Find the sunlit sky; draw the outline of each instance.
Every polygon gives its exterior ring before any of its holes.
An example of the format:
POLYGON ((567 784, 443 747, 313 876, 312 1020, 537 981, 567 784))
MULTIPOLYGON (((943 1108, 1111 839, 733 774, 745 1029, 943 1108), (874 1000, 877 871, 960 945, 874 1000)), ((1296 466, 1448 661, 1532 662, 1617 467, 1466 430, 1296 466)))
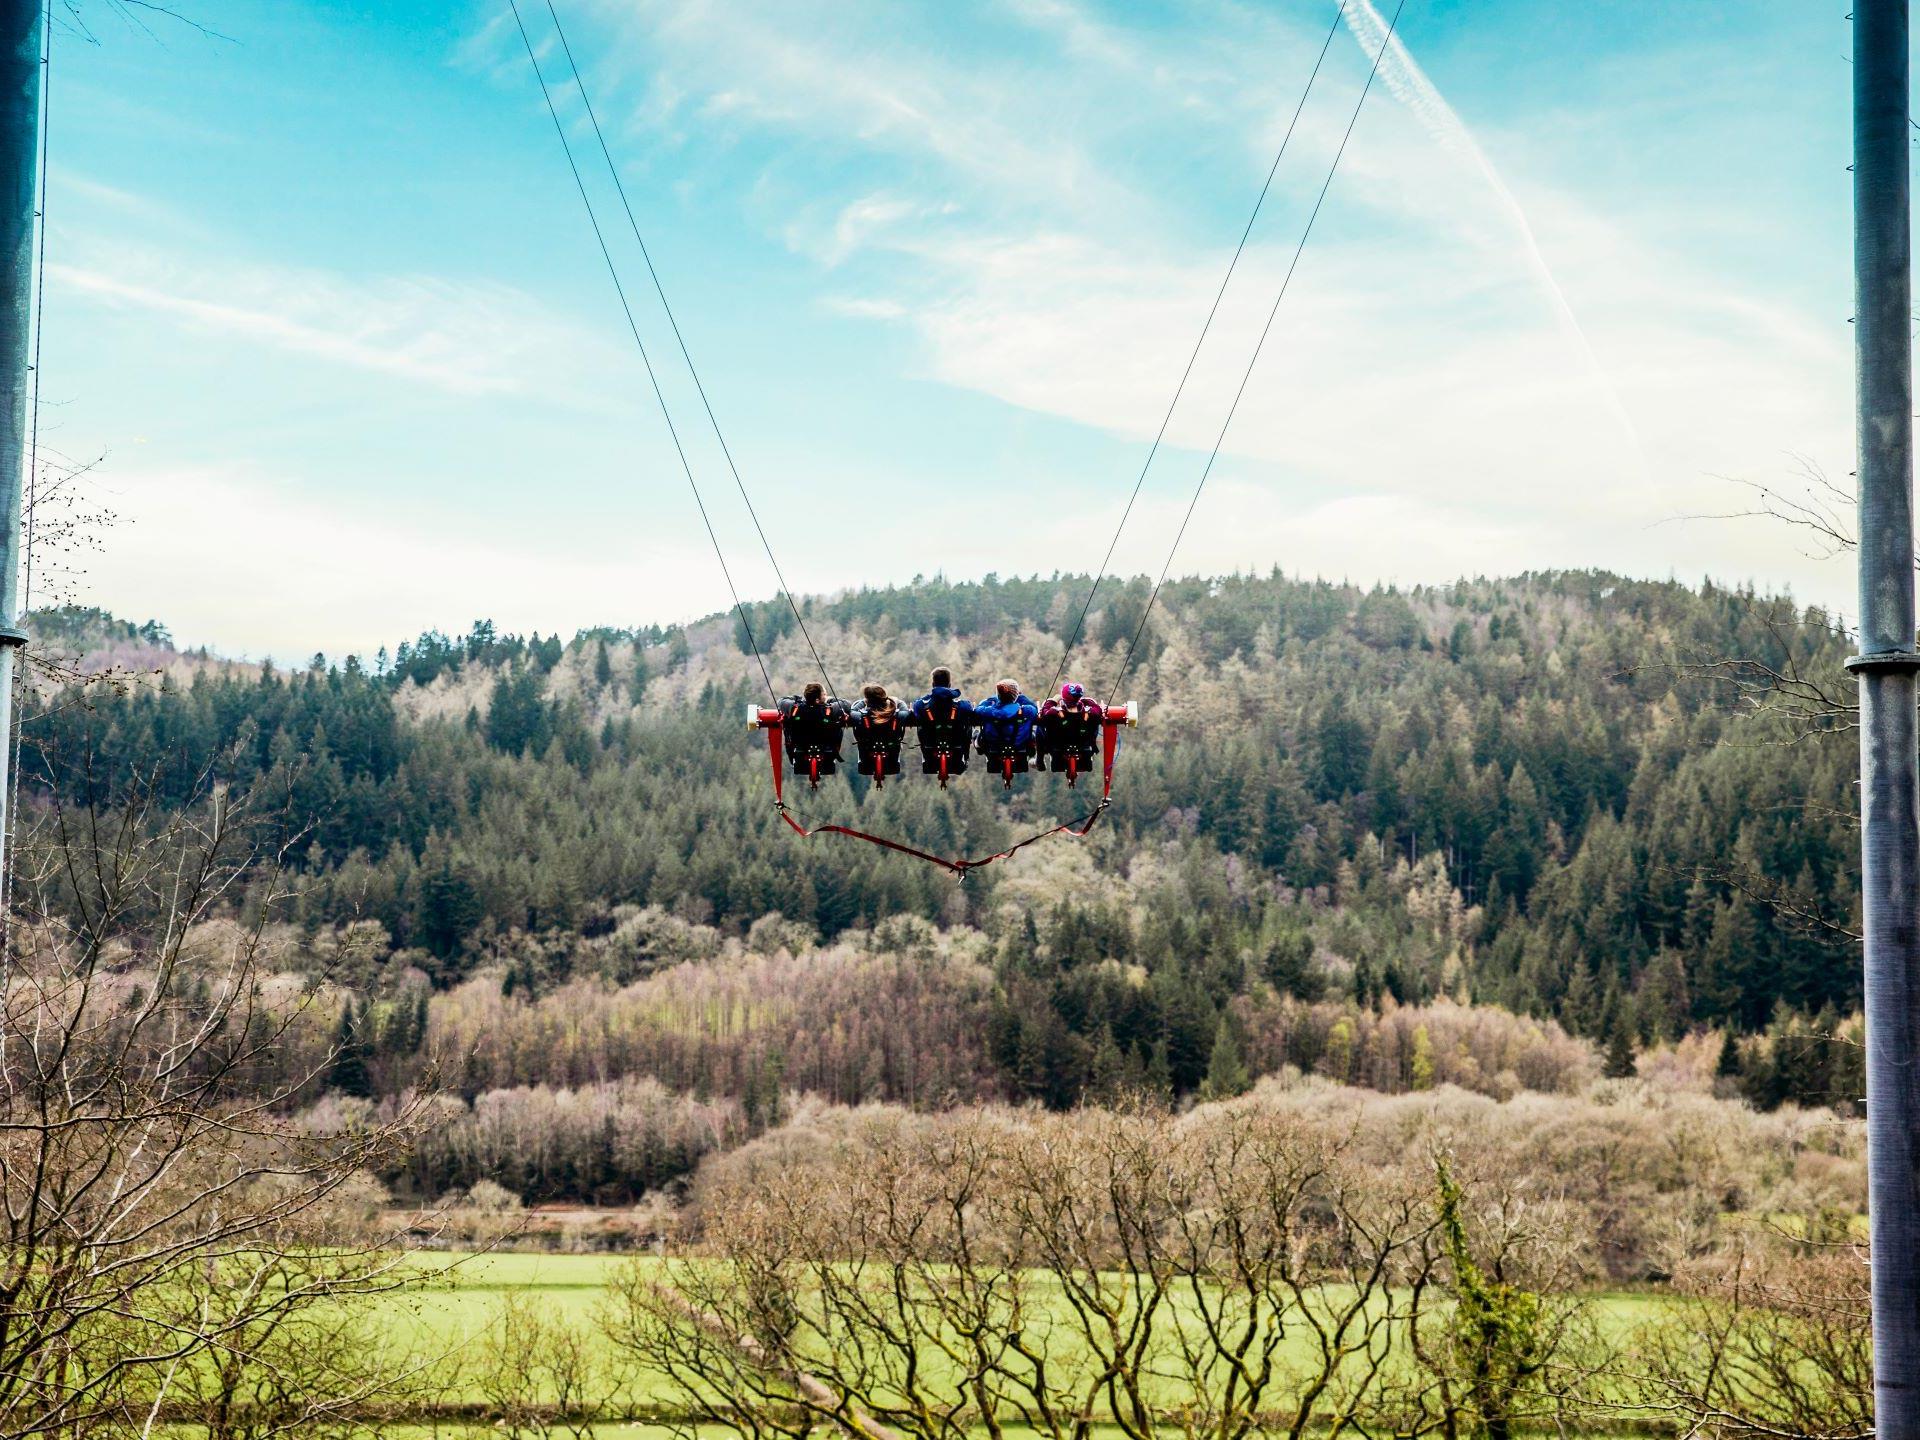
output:
MULTIPOLYGON (((54 37, 44 439, 65 456, 96 459, 95 498, 120 516, 69 584, 75 596, 235 655, 346 654, 486 616, 515 631, 674 620, 723 607, 726 594, 504 0, 175 0, 201 29, 85 0, 54 37)), ((1410 0, 1179 559, 1181 572, 1245 568, 1406 583, 1564 566, 1758 583, 1852 610, 1851 575, 1775 525, 1687 519, 1747 503, 1733 478, 1791 487, 1803 462, 1844 481, 1851 466, 1847 7, 1804 0, 1410 0)), ((1103 550, 1336 8, 1332 0, 1167 3, 556 0, 652 252, 745 480, 796 588, 1093 567, 1103 550)), ((1366 45, 1393 0, 1353 0, 1115 563, 1157 571, 1372 60, 1366 45)), ((520 0, 607 220, 697 474, 748 596, 775 588, 609 190, 541 0, 520 0)))

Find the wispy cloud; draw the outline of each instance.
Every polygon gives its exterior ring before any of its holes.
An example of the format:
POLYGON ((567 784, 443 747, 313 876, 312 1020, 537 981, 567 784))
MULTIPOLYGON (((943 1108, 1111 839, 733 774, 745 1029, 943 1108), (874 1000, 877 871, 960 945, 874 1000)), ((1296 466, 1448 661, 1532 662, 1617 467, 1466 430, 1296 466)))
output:
POLYGON ((1521 260, 1541 292, 1549 299, 1566 335, 1584 359, 1601 398, 1620 425, 1640 464, 1645 464, 1635 427, 1594 353, 1589 340, 1543 252, 1523 205, 1468 127, 1408 51, 1404 36, 1392 30, 1370 0, 1354 0, 1341 8, 1341 16, 1366 54, 1380 56, 1379 75, 1393 95, 1417 118, 1428 135, 1444 149, 1465 160, 1485 185, 1509 225, 1521 260))
MULTIPOLYGON (((567 0, 563 13, 684 324, 794 580, 804 587, 1093 563, 1175 381, 1309 66, 1336 13, 1335 0, 1200 0, 1158 8, 1069 0, 851 6, 828 0, 567 0), (998 502, 935 511, 915 497, 964 486, 998 502), (851 523, 840 495, 886 485, 891 502, 851 523)), ((1456 21, 1412 3, 1418 17, 1375 90, 1180 561, 1204 570, 1243 564, 1411 580, 1530 564, 1599 563, 1647 572, 1800 573, 1749 535, 1659 528, 1668 515, 1709 508, 1718 473, 1775 474, 1805 451, 1845 469, 1847 334, 1722 265, 1688 259, 1690 240, 1738 224, 1636 180, 1605 200, 1577 157, 1631 149, 1632 135, 1701 119, 1699 95, 1639 45, 1622 62, 1657 83, 1608 88, 1605 145, 1575 99, 1555 95, 1550 126, 1456 82, 1451 53, 1424 46, 1456 21), (1633 419, 1648 461, 1636 462, 1608 392, 1633 419)), ((103 188, 68 182, 54 301, 86 328, 179 346, 182 376, 235 372, 235 355, 261 360, 245 405, 209 402, 155 442, 141 522, 117 548, 110 605, 149 592, 180 631, 264 649, 272 633, 311 634, 313 594, 348 589, 357 597, 314 644, 352 645, 487 610, 523 629, 724 604, 680 476, 588 252, 561 256, 528 285, 577 287, 579 314, 461 270, 421 274, 419 231, 354 268, 315 248, 310 267, 281 263, 288 227, 239 219, 240 179, 188 217, 153 213, 144 175, 103 188), (329 474, 441 501, 471 533, 374 505, 317 517, 296 498, 329 474), (264 452, 360 409, 377 430, 343 424, 312 459, 264 452), (603 510, 680 543, 628 561, 603 510), (527 451, 554 476, 541 525, 522 514, 527 451), (256 533, 286 537, 279 553, 224 559, 256 533), (233 597, 258 591, 282 606, 269 623, 233 597), (251 453, 250 465, 196 470, 200 457, 251 453), (211 577, 180 593, 183 554, 211 577)), ((1361 45, 1337 43, 1119 557, 1122 568, 1157 568, 1364 74, 1379 5, 1358 11, 1361 45)), ((484 6, 447 82, 508 113, 505 167, 565 182, 506 7, 484 6)), ((666 384, 750 594, 771 589, 641 276, 642 329, 661 338, 666 384)), ((581 232, 568 199, 500 219, 507 240, 581 232)), ((124 367, 93 388, 124 406, 115 434, 142 434, 150 401, 124 367)), ((319 183, 293 203, 338 206, 343 190, 319 183)), ((470 162, 467 134, 438 142, 470 162)))
MULTIPOLYGON (((672 76, 672 87, 648 86, 644 103, 657 123, 663 97, 670 96, 712 122, 738 130, 767 129, 810 137, 828 155, 888 156, 924 179, 933 171, 965 183, 973 200, 1099 206, 1126 203, 1130 189, 1085 145, 1075 126, 1059 124, 1064 95, 1051 93, 1059 71, 1043 57, 966 55, 932 9, 853 11, 825 0, 801 0, 773 7, 746 7, 712 0, 667 4, 646 0, 600 0, 596 10, 630 37, 621 52, 655 57, 659 74, 672 76)), ((956 195, 949 184, 935 202, 956 195)))
MULTIPOLYGON (((1563 184, 1511 176, 1397 37, 1228 451, 1291 496, 1445 498, 1462 523, 1424 527, 1436 575, 1466 567, 1506 516, 1520 517, 1541 561, 1591 552, 1603 532, 1619 563, 1655 568, 1672 535, 1647 528, 1711 495, 1722 472, 1775 473, 1797 449, 1845 454, 1843 341, 1791 309, 1655 247, 1563 184)), ((889 161, 885 180, 822 211, 816 191, 781 226, 790 245, 834 271, 832 309, 910 328, 931 378, 1132 439, 1150 436, 1226 259, 1226 247, 1293 97, 1319 37, 1291 15, 1209 8, 1206 23, 1148 31, 1067 0, 1005 0, 1005 12, 1058 48, 1060 84, 1033 86, 1033 58, 931 56, 931 45, 882 23, 800 5, 771 10, 606 1, 603 12, 646 31, 651 50, 686 83, 691 104, 723 95, 727 124, 758 127, 769 142, 826 137, 889 161), (1193 211, 1195 185, 1179 174, 1136 185, 1138 144, 1157 127, 1205 152, 1241 132, 1246 194, 1193 211), (1091 103, 1125 94, 1132 108, 1091 103)), ((1207 447, 1368 61, 1387 33, 1378 9, 1362 0, 1347 9, 1359 46, 1332 66, 1170 433, 1174 446, 1207 447)), ((1243 516, 1203 510, 1193 554, 1245 553, 1243 516)), ((1688 542, 1686 563, 1744 552, 1688 542)), ((1191 467, 1174 455, 1162 483, 1177 490, 1191 467)))
POLYGON ((271 311, 159 290, 97 272, 62 265, 49 267, 53 283, 110 305, 133 306, 177 317, 193 324, 288 351, 424 383, 461 394, 500 393, 522 389, 521 380, 494 367, 496 355, 463 348, 445 331, 405 334, 401 316, 416 312, 432 286, 399 286, 379 303, 380 321, 352 330, 327 328, 298 319, 286 310, 271 311))
POLYGON ((78 261, 48 265, 50 283, 75 298, 113 309, 142 311, 191 330, 220 335, 282 353, 466 396, 537 394, 572 404, 594 403, 581 378, 595 373, 615 351, 603 339, 566 321, 519 290, 499 284, 459 282, 427 276, 353 278, 344 274, 232 261, 219 263, 82 236, 64 246, 78 261))

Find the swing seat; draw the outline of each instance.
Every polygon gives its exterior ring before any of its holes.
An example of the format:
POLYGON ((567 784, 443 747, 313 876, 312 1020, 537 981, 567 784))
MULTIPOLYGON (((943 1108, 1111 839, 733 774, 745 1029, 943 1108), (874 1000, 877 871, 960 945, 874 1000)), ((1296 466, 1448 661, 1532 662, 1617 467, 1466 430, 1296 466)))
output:
MULTIPOLYGON (((1052 825, 1024 837, 991 854, 966 858, 948 858, 893 839, 839 824, 803 825, 785 801, 784 718, 779 711, 748 705, 747 725, 767 733, 776 809, 782 822, 800 839, 834 834, 903 854, 962 878, 971 872, 1006 859, 1029 846, 1054 836, 1085 840, 1109 806, 1120 728, 1137 724, 1139 711, 1133 706, 1108 707, 1102 724, 1098 765, 1100 796, 1093 808, 1078 820, 1052 825)), ((966 768, 970 734, 964 727, 944 725, 932 733, 922 728, 922 768, 925 774, 941 776, 941 787, 966 768)), ((1033 759, 1027 752, 1002 753, 992 768, 1011 785, 1008 762, 1025 771, 1033 759)), ((872 760, 879 760, 884 773, 898 773, 898 755, 877 751, 872 757, 860 757, 860 773, 871 773, 872 760)))
POLYGON ((1040 768, 1063 773, 1069 769, 1069 758, 1077 762, 1071 768, 1082 775, 1098 763, 1099 741, 1098 736, 1092 736, 1084 743, 1072 743, 1060 745, 1043 750, 1039 756, 1040 768))
POLYGON ((803 776, 813 772, 817 764, 817 775, 823 778, 836 774, 840 757, 831 753, 808 750, 789 754, 789 762, 794 773, 803 776))
POLYGON ((967 770, 967 751, 963 745, 938 744, 922 748, 922 773, 932 775, 940 774, 942 757, 946 762, 946 773, 951 776, 963 773, 967 770))

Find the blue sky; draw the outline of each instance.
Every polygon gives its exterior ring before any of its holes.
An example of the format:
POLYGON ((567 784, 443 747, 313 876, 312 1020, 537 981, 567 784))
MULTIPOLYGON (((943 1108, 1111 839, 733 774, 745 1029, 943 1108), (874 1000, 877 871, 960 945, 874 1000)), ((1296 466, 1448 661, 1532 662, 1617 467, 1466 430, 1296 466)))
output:
MULTIPOLYGON (((54 44, 44 436, 64 456, 94 460, 89 502, 120 517, 56 582, 67 592, 235 654, 365 653, 429 626, 460 630, 479 615, 518 631, 682 618, 721 607, 726 596, 503 0, 178 0, 213 35, 79 0, 90 39, 63 25, 54 44)), ((913 577, 1091 567, 1099 559, 1336 6, 1329 0, 1179 3, 556 0, 702 375, 790 579, 810 591, 913 577)), ((1262 569, 1409 582, 1564 565, 1762 582, 1850 610, 1850 574, 1769 525, 1683 519, 1744 503, 1728 476, 1791 487, 1804 460, 1843 481, 1851 468, 1846 7, 1795 0, 1411 0, 1182 553, 1180 570, 1262 569)), ((1386 3, 1353 1, 1116 563, 1157 570, 1365 75, 1386 3)), ((629 241, 617 253, 744 590, 774 587, 629 241)), ((542 0, 522 0, 551 80, 566 80, 542 0)), ((576 103, 565 112, 584 161, 599 165, 576 103)))

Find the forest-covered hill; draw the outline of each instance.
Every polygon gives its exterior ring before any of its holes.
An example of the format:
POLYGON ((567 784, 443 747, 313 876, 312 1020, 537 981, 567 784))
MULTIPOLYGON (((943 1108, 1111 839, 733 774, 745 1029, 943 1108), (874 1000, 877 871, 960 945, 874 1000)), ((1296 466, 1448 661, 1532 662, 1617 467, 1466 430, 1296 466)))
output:
MULTIPOLYGON (((143 667, 128 680, 48 683, 26 723, 28 805, 43 814, 150 794, 161 810, 194 804, 215 781, 277 820, 291 844, 295 893, 270 903, 310 952, 338 957, 349 932, 363 948, 341 1032, 419 1045, 425 1025, 391 1019, 481 975, 528 1004, 580 982, 628 985, 684 957, 661 934, 790 935, 792 954, 910 916, 981 938, 985 1066, 1009 1088, 1066 1104, 1119 1068, 1183 1092, 1203 1085, 1222 1041, 1241 1064, 1250 1003, 1345 1003, 1362 1013, 1447 999, 1553 1018, 1621 1054, 1701 1026, 1824 1036, 1857 1006, 1852 736, 1837 722, 1799 728, 1753 707, 1720 659, 1836 677, 1846 641, 1826 617, 1779 598, 1577 571, 1395 591, 1264 576, 1180 581, 1164 591, 1122 698, 1140 701, 1146 720, 1124 743, 1112 810, 1087 842, 1050 841, 962 882, 908 858, 836 839, 797 840, 774 814, 763 741, 740 723, 744 702, 767 694, 737 619, 523 639, 479 622, 461 639, 430 633, 374 657, 288 669, 172 652, 163 630, 70 610, 34 617, 34 630, 81 672, 105 659, 143 667), (619 947, 600 943, 647 906, 675 920, 619 947)), ((1084 578, 927 582, 803 602, 808 628, 844 694, 868 679, 916 692, 932 664, 949 664, 973 693, 1010 673, 1036 692, 1053 672, 1087 584, 1084 578)), ((1010 795, 972 774, 946 794, 915 776, 881 794, 844 780, 796 802, 807 819, 845 819, 944 853, 979 853, 1087 805, 1050 776, 1029 778, 1010 795)), ((1069 674, 1104 693, 1147 600, 1137 580, 1104 591, 1069 674)), ((1756 1045, 1748 1087, 1764 1100, 1848 1091, 1822 1045, 1756 1045)), ((783 690, 817 673, 784 602, 749 612, 783 690)))

